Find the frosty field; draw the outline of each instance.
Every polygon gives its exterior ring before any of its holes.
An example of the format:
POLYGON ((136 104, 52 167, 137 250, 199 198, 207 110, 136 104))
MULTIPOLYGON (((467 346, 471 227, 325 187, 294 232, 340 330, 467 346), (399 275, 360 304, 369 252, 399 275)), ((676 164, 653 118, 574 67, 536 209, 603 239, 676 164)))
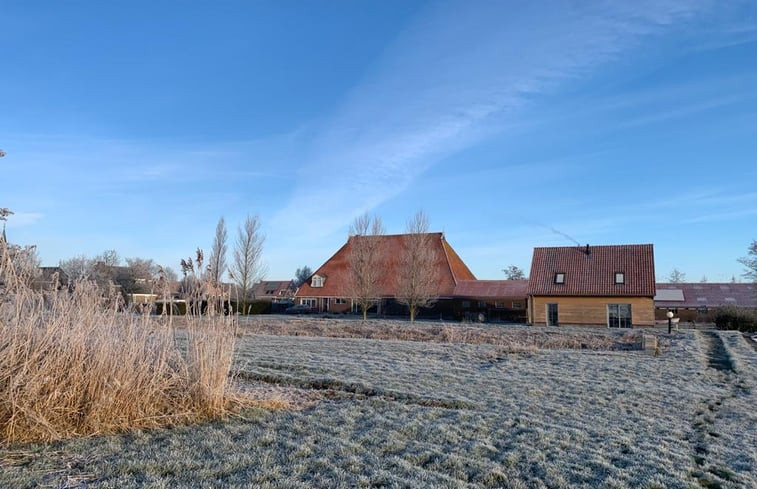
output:
POLYGON ((639 351, 543 349, 513 353, 499 345, 245 334, 239 340, 236 363, 240 385, 263 386, 292 402, 291 409, 276 411, 251 410, 225 422, 66 441, 49 445, 23 445, 0 448, 0 487, 438 487, 461 488, 519 487, 613 487, 618 488, 757 487, 756 354, 738 333, 686 331, 667 343, 658 357, 639 351))

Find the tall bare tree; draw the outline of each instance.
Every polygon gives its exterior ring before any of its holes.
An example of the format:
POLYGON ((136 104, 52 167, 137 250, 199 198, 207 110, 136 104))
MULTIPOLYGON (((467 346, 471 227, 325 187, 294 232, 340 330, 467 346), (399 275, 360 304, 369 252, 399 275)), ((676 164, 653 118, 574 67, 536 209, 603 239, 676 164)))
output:
POLYGON ((222 281, 223 275, 226 269, 227 236, 227 232, 224 218, 222 216, 217 223, 213 245, 208 266, 209 270, 210 280, 214 286, 218 286, 222 281))
POLYGON ((372 217, 367 213, 356 218, 350 227, 350 250, 348 255, 349 269, 349 274, 346 286, 348 294, 361 310, 363 319, 367 319, 367 312, 380 298, 380 285, 383 278, 383 268, 381 264, 382 260, 379 236, 384 234, 384 228, 380 217, 372 217))
POLYGON ((413 323, 419 309, 432 306, 438 300, 438 291, 439 273, 436 265, 439 259, 438 250, 434 245, 433 238, 429 233, 429 221, 427 215, 422 211, 418 211, 407 223, 406 232, 402 240, 403 249, 399 261, 399 268, 397 274, 397 302, 408 307, 411 321, 413 323))
POLYGON ((232 279, 237 286, 242 313, 246 314, 248 310, 247 306, 248 296, 255 282, 263 277, 265 271, 262 261, 262 254, 265 237, 260 230, 260 221, 258 217, 248 215, 243 226, 238 229, 237 239, 233 253, 233 260, 229 271, 232 279))

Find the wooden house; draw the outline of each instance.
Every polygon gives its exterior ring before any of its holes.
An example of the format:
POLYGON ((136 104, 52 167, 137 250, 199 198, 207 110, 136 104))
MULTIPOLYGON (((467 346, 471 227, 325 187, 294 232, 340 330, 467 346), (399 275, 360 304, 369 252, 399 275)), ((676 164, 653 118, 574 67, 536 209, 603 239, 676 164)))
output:
POLYGON ((581 247, 540 247, 534 249, 528 288, 529 303, 528 314, 530 323, 536 325, 583 325, 627 328, 634 327, 652 327, 655 321, 654 305, 655 283, 653 245, 648 244, 632 245, 591 246, 581 247))

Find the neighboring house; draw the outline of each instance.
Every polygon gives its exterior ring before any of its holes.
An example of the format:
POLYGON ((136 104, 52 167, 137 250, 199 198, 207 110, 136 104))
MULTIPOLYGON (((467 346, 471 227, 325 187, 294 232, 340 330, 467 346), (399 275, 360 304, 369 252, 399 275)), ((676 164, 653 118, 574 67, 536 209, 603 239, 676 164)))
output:
POLYGON ((54 289, 59 290, 66 288, 69 284, 68 276, 62 268, 56 266, 52 267, 39 267, 40 273, 38 277, 34 281, 33 287, 38 290, 50 290, 54 289))
POLYGON ((252 294, 255 300, 261 300, 274 302, 291 301, 293 298, 296 291, 296 287, 293 280, 285 281, 261 281, 253 285, 252 294))
POLYGON ((528 280, 459 280, 454 290, 455 304, 455 317, 460 317, 465 320, 478 321, 504 321, 525 323, 527 319, 527 306, 528 280))
POLYGON ((750 283, 657 283, 656 287, 655 306, 655 317, 659 320, 667 320, 666 313, 671 310, 681 321, 695 322, 713 322, 719 308, 726 306, 733 306, 749 308, 757 308, 757 285, 750 283))
POLYGON ((654 310, 655 282, 653 245, 649 244, 632 245, 591 246, 581 247, 540 247, 534 249, 528 288, 529 304, 529 323, 536 325, 584 325, 616 327, 636 327, 653 326, 655 321, 654 310))
MULTIPOLYGON (((309 305, 318 312, 349 312, 355 309, 350 292, 350 254, 354 237, 350 237, 346 243, 302 284, 296 294, 296 303, 309 305)), ((475 277, 446 240, 443 233, 430 233, 429 243, 437 258, 435 265, 437 277, 437 303, 432 310, 435 317, 454 317, 455 288, 460 281, 475 280, 475 277)), ((376 239, 381 261, 382 278, 377 287, 377 313, 382 314, 406 314, 407 308, 396 303, 397 291, 397 278, 405 235, 360 236, 360 239, 376 239)))

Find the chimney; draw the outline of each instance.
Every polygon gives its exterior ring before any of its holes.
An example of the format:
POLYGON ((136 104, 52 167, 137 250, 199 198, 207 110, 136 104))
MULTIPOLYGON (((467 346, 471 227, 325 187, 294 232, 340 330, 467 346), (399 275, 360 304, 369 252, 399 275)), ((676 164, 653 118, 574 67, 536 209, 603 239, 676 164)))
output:
POLYGON ((590 255, 590 249, 589 244, 586 244, 585 251, 585 255, 586 253, 587 257, 590 255))

